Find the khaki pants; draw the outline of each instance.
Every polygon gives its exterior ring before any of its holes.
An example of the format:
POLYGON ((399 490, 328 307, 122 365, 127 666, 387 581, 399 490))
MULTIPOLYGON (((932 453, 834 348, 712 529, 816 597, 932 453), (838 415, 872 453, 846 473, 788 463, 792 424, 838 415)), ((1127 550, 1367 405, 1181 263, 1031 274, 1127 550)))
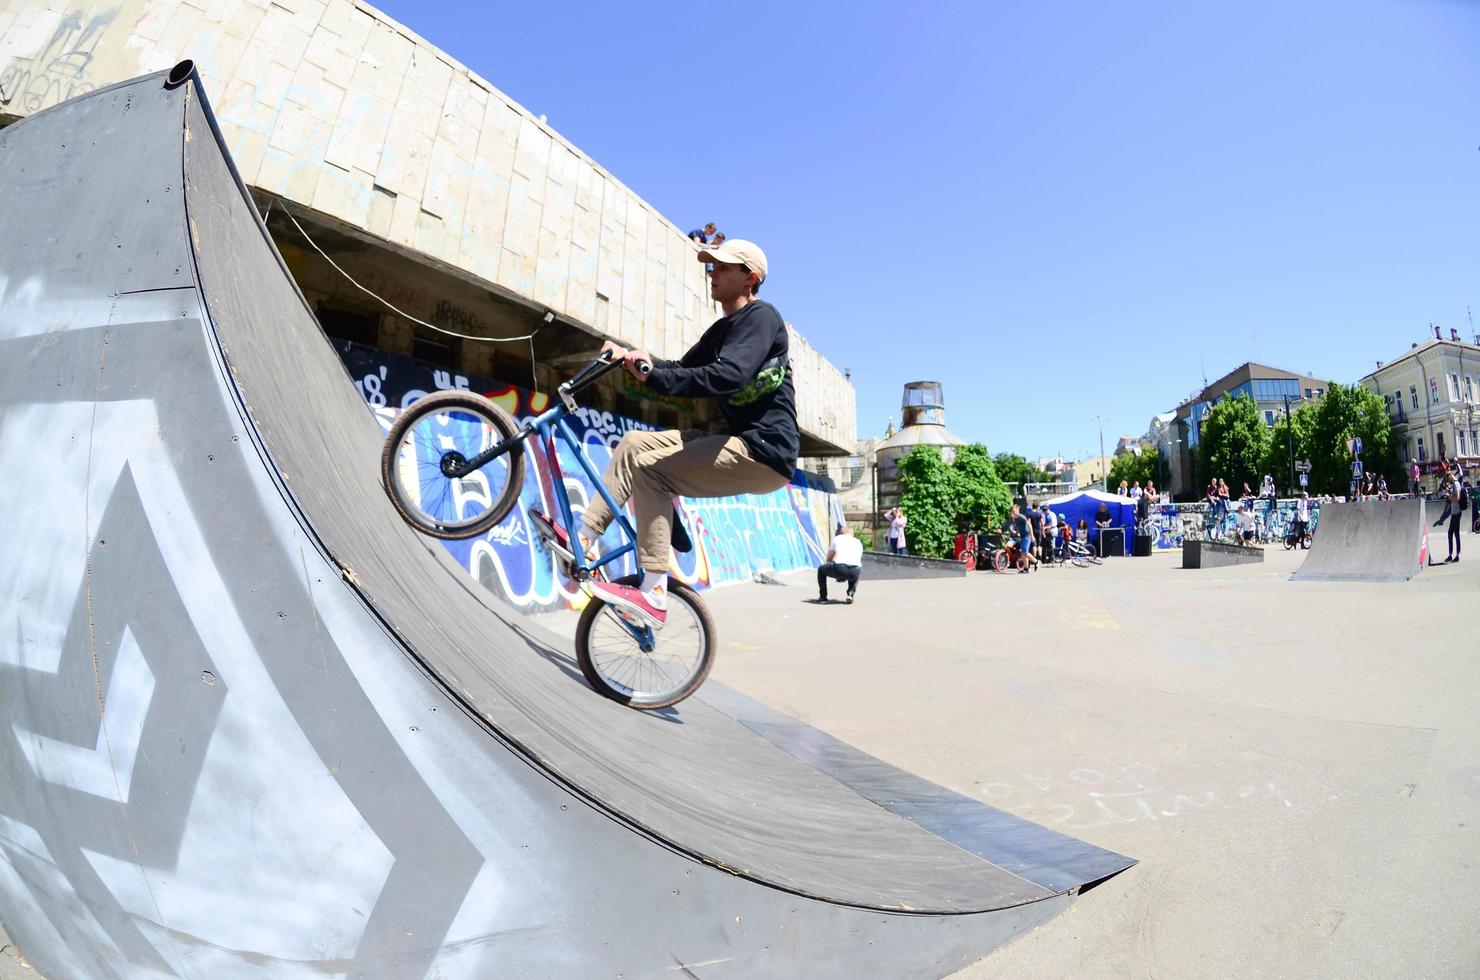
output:
MULTIPOLYGON (((633 499, 638 535, 638 566, 646 571, 668 572, 671 547, 671 521, 674 495, 704 498, 770 492, 787 485, 789 479, 768 466, 755 460, 743 440, 736 436, 714 435, 695 430, 633 431, 623 436, 602 479, 619 506, 633 499)), ((599 494, 592 499, 581 522, 589 538, 599 537, 615 517, 599 494)))

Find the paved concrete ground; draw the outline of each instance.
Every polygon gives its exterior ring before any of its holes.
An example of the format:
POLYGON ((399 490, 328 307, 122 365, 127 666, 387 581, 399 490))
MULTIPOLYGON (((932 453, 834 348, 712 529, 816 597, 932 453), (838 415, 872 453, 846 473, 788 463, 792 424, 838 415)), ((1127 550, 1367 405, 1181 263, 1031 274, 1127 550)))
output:
POLYGON ((1139 859, 1142 864, 1081 897, 1070 912, 957 975, 962 978, 1085 977, 1480 977, 1480 653, 1480 539, 1465 536, 1473 557, 1460 565, 1432 568, 1407 584, 1290 583, 1302 555, 1272 549, 1265 564, 1183 572, 1175 555, 1116 560, 1082 570, 1066 566, 1023 576, 977 573, 963 580, 862 582, 857 605, 810 605, 816 584, 806 575, 789 575, 786 586, 747 585, 707 593, 723 639, 715 677, 905 769, 1038 822, 1139 859))
POLYGON ((0 980, 38 980, 38 975, 28 964, 21 953, 12 943, 2 926, 0 926, 0 980))
MULTIPOLYGON (((1473 544, 1471 563, 1432 569, 1405 585, 1289 583, 1301 556, 1272 549, 1263 565, 1183 572, 1174 555, 1114 560, 1090 569, 1054 568, 1026 576, 977 573, 961 580, 862 582, 857 605, 811 605, 815 582, 798 573, 779 586, 746 585, 707 593, 723 642, 715 677, 909 771, 1141 861, 1137 867, 1082 896, 1068 913, 956 975, 961 980, 1080 977, 1480 977, 1480 902, 1474 886, 1480 851, 1480 544, 1473 544)), ((0 980, 35 979, 10 949, 0 953, 0 980)))

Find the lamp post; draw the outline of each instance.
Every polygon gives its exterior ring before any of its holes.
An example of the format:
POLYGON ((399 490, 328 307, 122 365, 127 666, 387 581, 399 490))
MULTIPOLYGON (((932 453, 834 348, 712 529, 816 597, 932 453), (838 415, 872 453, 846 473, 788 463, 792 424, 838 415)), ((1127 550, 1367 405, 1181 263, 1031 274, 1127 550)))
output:
MULTIPOLYGON (((1287 393, 1283 396, 1289 455, 1290 479, 1289 486, 1291 495, 1294 496, 1296 483, 1294 454, 1293 449, 1293 426, 1290 411, 1291 396, 1287 393)), ((1294 400, 1298 402, 1304 400, 1298 394, 1294 400)))
POLYGON ((1097 415, 1095 418, 1099 425, 1099 448, 1100 452, 1099 463, 1102 470, 1102 492, 1108 492, 1108 469, 1105 465, 1104 443, 1103 436, 1103 418, 1097 415))

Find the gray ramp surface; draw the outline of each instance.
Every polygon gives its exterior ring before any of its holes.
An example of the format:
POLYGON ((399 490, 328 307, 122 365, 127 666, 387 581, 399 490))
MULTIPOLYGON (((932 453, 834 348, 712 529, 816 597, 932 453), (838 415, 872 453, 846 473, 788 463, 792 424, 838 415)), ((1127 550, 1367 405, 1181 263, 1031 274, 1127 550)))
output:
POLYGON ((1292 581, 1361 581, 1394 582, 1407 581, 1419 573, 1427 559, 1428 533, 1425 501, 1421 499, 1399 499, 1324 504, 1321 508, 1319 523, 1313 537, 1310 551, 1299 569, 1290 576, 1292 581))
POLYGON ((594 963, 634 975, 940 976, 1062 910, 1073 893, 1134 863, 907 775, 716 684, 667 713, 631 712, 587 689, 566 641, 543 632, 475 584, 440 546, 402 525, 378 485, 379 431, 296 289, 233 168, 196 79, 172 88, 158 74, 95 92, 0 131, 0 410, 0 458, 12 513, 0 534, 7 554, 33 556, 0 569, 6 611, 0 638, 0 921, 48 976, 384 976, 589 975, 594 963))

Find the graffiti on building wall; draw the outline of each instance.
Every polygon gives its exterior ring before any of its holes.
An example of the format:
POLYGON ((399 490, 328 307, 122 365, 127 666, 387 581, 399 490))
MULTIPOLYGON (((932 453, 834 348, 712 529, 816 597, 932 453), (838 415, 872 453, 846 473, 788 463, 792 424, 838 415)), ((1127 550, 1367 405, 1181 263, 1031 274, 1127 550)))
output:
POLYGON ((118 6, 95 12, 74 8, 63 14, 45 45, 34 57, 17 59, 0 72, 0 105, 14 113, 27 114, 94 90, 96 86, 87 81, 86 75, 105 30, 118 14, 118 6))
MULTIPOLYGON (((673 555, 672 575, 697 588, 750 580, 760 570, 789 571, 817 566, 825 554, 831 528, 841 518, 836 494, 827 482, 799 471, 788 486, 772 493, 696 500, 680 497, 679 509, 695 546, 691 552, 673 555)), ((585 596, 556 572, 553 559, 535 534, 525 513, 531 505, 556 513, 550 482, 559 469, 577 521, 597 492, 563 442, 556 441, 557 467, 551 467, 545 448, 533 439, 525 443, 528 462, 519 504, 494 530, 476 539, 443 542, 453 557, 481 583, 513 604, 533 611, 580 605, 585 596)), ((387 432, 399 411, 429 392, 457 388, 483 393, 521 422, 551 407, 548 395, 430 368, 410 358, 345 341, 335 345, 363 398, 387 432)), ((566 421, 595 469, 602 472, 625 432, 655 427, 614 413, 582 407, 566 421)), ((612 548, 620 542, 613 527, 603 543, 612 548)), ((635 572, 635 563, 628 557, 619 573, 635 572)))

